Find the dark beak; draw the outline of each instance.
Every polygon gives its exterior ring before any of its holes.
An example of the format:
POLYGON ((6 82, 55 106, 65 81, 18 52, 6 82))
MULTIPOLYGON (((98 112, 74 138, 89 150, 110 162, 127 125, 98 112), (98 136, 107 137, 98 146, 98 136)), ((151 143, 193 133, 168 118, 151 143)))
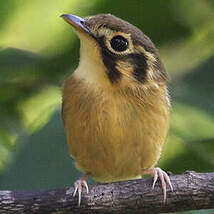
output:
POLYGON ((74 15, 68 14, 64 14, 59 17, 61 17, 68 23, 72 25, 77 31, 81 30, 91 35, 91 33, 87 28, 85 25, 85 20, 82 18, 74 15))

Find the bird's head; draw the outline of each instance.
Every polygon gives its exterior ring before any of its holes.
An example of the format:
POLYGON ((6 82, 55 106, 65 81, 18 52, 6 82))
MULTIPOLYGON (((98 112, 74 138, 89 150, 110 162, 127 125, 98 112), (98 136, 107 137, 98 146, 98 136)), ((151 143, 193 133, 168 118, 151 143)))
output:
POLYGON ((161 62, 156 48, 152 42, 141 30, 129 23, 110 14, 102 14, 84 18, 85 19, 73 15, 65 14, 61 16, 73 26, 79 37, 81 42, 80 55, 80 62, 75 74, 76 75, 90 83, 94 83, 99 86, 118 87, 136 87, 140 85, 147 85, 152 83, 156 84, 165 84, 167 79, 167 75, 161 62))

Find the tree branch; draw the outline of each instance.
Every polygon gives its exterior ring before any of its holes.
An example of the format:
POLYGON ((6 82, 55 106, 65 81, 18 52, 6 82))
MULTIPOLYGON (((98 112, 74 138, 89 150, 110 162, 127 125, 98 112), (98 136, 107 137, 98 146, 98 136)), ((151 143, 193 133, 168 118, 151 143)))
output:
POLYGON ((187 172, 180 175, 169 175, 174 188, 174 191, 167 190, 167 200, 165 204, 163 202, 163 196, 160 184, 158 181, 154 190, 151 189, 152 182, 152 178, 103 184, 98 184, 90 187, 90 194, 83 192, 81 206, 77 207, 77 197, 73 198, 72 195, 66 195, 67 188, 57 190, 37 191, 0 191, 0 214, 24 214, 30 214, 34 213, 39 214, 71 214, 100 213, 105 214, 112 213, 116 214, 121 213, 131 213, 135 214, 142 213, 164 213, 189 210, 207 209, 214 208, 214 173, 203 173, 187 172))

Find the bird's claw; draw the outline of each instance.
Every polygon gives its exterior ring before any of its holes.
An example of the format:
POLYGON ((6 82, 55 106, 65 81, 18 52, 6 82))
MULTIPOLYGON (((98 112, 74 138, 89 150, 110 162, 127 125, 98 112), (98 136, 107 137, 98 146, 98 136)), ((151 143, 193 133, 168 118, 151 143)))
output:
POLYGON ((166 201, 166 184, 168 184, 171 190, 172 191, 173 191, 173 187, 171 183, 170 179, 167 173, 160 168, 152 168, 154 169, 145 170, 144 174, 151 174, 153 177, 153 182, 152 189, 154 189, 156 183, 158 178, 160 179, 163 192, 164 198, 164 204, 166 201))
MULTIPOLYGON (((81 196, 83 188, 84 187, 86 188, 86 192, 88 195, 89 191, 89 190, 86 180, 80 179, 78 179, 74 184, 74 188, 73 197, 77 196, 76 195, 77 192, 78 194, 78 206, 80 206, 81 202, 81 196)), ((70 189, 69 188, 66 192, 66 194, 71 194, 71 189, 73 190, 73 188, 70 189)))

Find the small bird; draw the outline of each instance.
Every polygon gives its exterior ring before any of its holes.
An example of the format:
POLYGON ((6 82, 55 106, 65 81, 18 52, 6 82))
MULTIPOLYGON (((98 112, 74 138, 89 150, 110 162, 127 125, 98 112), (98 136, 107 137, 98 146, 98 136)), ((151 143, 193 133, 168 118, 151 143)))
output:
POLYGON ((61 16, 67 22, 72 25, 80 39, 80 58, 78 67, 65 81, 63 89, 62 115, 69 148, 71 155, 75 161, 76 166, 80 171, 84 173, 84 176, 75 182, 74 196, 78 193, 78 203, 80 206, 82 189, 85 188, 88 194, 88 186, 86 180, 89 175, 99 182, 110 182, 141 178, 142 174, 151 174, 154 178, 152 187, 153 189, 158 178, 161 181, 165 203, 166 197, 166 183, 173 190, 169 177, 162 169, 154 167, 159 160, 164 142, 166 138, 169 126, 169 110, 170 104, 167 87, 168 76, 160 59, 157 50, 151 40, 139 29, 126 21, 109 14, 101 14, 84 18, 84 19, 74 15, 66 14, 61 16))

